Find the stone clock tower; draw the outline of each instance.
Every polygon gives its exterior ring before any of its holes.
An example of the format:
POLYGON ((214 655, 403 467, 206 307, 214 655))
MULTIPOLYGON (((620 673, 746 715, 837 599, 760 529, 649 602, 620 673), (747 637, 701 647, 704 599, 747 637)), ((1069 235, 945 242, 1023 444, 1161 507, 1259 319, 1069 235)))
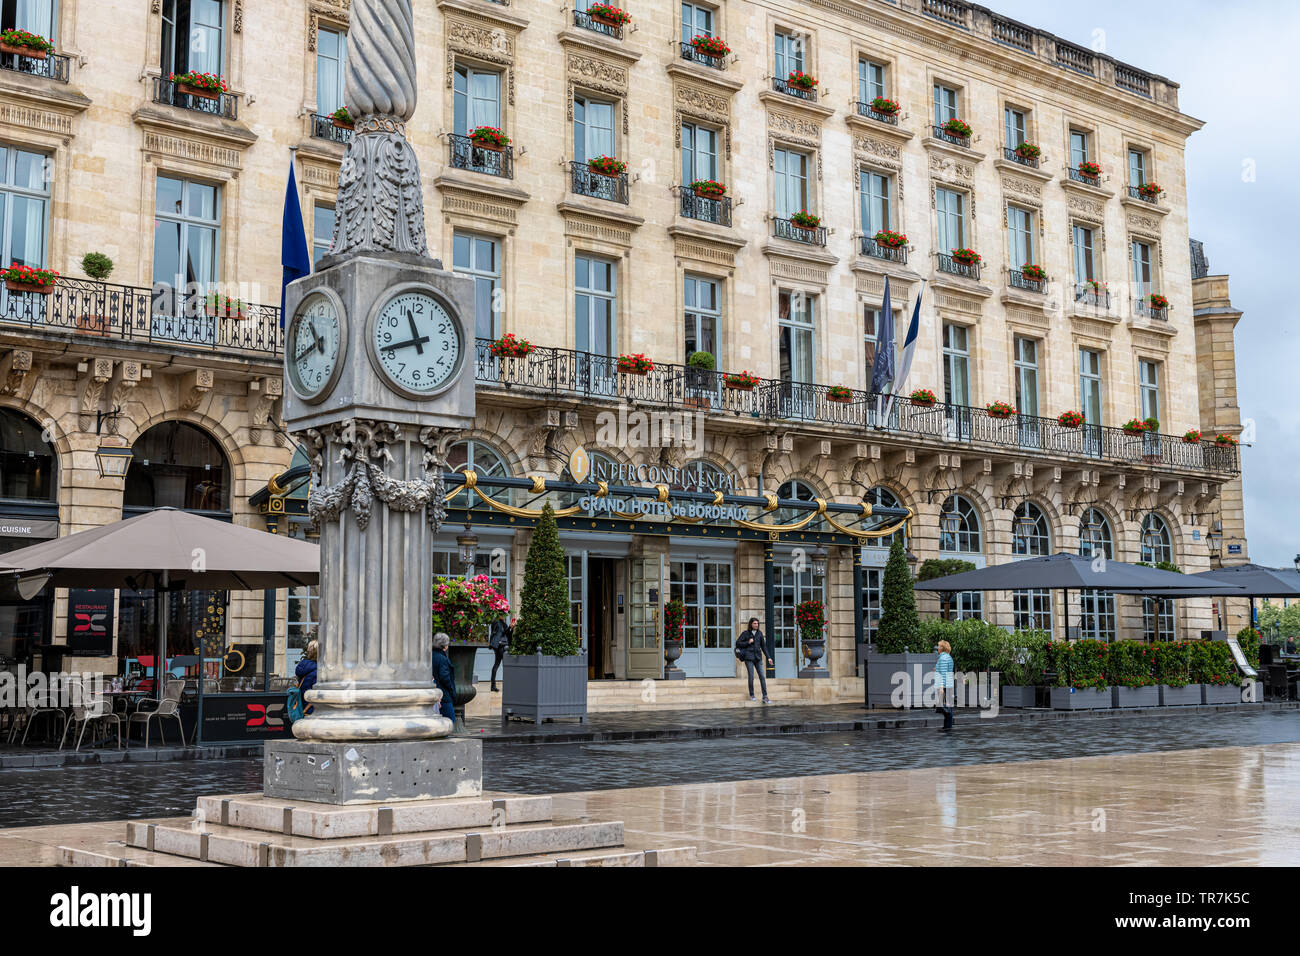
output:
POLYGON ((439 714, 440 693, 431 681, 431 539, 444 517, 444 450, 458 430, 472 425, 475 411, 472 283, 428 257, 419 167, 404 130, 417 105, 412 0, 356 0, 352 8, 344 101, 357 126, 342 161, 332 250, 315 273, 290 285, 287 295, 285 422, 311 454, 314 482, 308 510, 319 526, 322 553, 318 682, 307 698, 314 712, 293 725, 295 740, 267 744, 265 779, 266 795, 334 803, 389 801, 481 792, 481 758, 478 740, 445 740, 453 724, 439 714))

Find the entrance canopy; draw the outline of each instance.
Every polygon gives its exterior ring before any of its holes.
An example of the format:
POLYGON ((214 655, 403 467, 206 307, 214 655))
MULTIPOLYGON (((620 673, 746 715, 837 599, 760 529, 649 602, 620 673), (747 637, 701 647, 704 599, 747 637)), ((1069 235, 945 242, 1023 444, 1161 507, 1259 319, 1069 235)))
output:
POLYGON ((1038 589, 1096 589, 1119 593, 1172 597, 1227 595, 1238 596, 1244 593, 1237 586, 1210 579, 1202 575, 1185 575, 1144 566, 1065 553, 1024 559, 916 583, 914 590, 945 592, 1038 589))

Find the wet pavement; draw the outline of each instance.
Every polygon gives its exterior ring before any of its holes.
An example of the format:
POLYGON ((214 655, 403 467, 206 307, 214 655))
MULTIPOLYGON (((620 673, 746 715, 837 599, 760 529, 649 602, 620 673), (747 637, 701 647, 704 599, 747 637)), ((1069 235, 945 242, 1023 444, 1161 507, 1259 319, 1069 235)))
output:
MULTIPOLYGON (((1300 711, 1289 710, 1004 723, 967 717, 951 735, 929 729, 630 742, 505 746, 484 749, 484 787, 491 790, 550 794, 583 791, 956 766, 1300 742, 1300 711)), ((198 795, 249 792, 261 789, 261 759, 232 759, 9 770, 0 771, 0 828, 155 817, 190 813, 198 795)))

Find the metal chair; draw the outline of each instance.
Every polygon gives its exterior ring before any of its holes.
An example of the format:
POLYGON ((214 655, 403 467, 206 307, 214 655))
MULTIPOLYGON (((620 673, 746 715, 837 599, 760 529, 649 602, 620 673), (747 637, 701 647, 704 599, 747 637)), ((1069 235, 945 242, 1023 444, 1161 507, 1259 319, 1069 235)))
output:
POLYGON ((127 749, 129 749, 131 736, 130 731, 134 724, 143 723, 145 727, 145 747, 149 747, 150 724, 154 718, 160 719, 160 733, 165 744, 165 735, 162 729, 162 722, 169 718, 177 719, 182 747, 185 743, 184 730, 179 711, 181 698, 185 683, 182 679, 167 680, 163 698, 157 702, 157 707, 150 711, 138 711, 129 715, 127 722, 127 749))
POLYGON ((122 718, 113 710, 113 703, 107 696, 99 695, 86 702, 72 707, 72 720, 65 723, 64 734, 60 741, 60 751, 65 745, 68 728, 80 724, 80 729, 74 750, 79 751, 87 727, 98 723, 111 721, 117 725, 117 748, 122 749, 122 718))
POLYGON ((66 732, 68 719, 68 715, 62 707, 50 705, 47 700, 46 705, 32 705, 28 706, 24 715, 24 730, 21 745, 25 746, 32 726, 39 715, 46 714, 55 715, 62 723, 60 738, 66 732))

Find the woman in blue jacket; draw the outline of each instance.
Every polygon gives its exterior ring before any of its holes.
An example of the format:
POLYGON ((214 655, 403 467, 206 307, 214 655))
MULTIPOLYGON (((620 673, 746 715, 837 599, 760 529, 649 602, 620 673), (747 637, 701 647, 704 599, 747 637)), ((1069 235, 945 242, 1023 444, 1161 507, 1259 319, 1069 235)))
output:
POLYGON ((440 711, 443 716, 455 722, 454 700, 456 692, 454 673, 447 650, 450 643, 449 637, 444 633, 437 633, 433 639, 432 670, 435 684, 442 692, 440 711))
POLYGON ((295 675, 298 681, 299 690, 303 700, 304 714, 312 713, 313 708, 306 700, 306 693, 313 687, 317 680, 318 664, 318 644, 317 640, 310 640, 304 652, 304 656, 299 661, 295 669, 295 675))

